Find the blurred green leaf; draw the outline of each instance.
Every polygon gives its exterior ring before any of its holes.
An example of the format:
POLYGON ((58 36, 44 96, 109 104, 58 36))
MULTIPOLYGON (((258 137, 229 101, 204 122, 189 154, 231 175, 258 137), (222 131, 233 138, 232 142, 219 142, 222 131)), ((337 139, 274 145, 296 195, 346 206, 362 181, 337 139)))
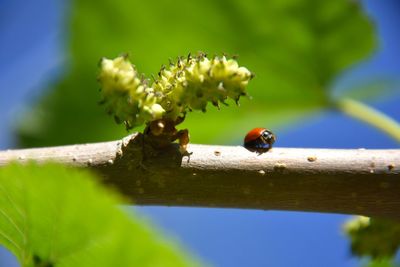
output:
POLYGON ((130 1, 126 0, 106 1, 82 1, 74 0, 72 4, 70 20, 70 68, 66 75, 49 93, 21 124, 18 131, 21 146, 51 145, 99 141, 118 138, 126 134, 122 126, 115 124, 96 103, 99 99, 96 81, 97 63, 102 56, 114 57, 123 52, 129 52, 139 71, 149 74, 157 72, 161 64, 167 64, 169 58, 201 50, 211 54, 223 52, 240 55, 239 64, 247 67, 256 74, 256 78, 250 83, 249 92, 253 97, 251 103, 244 101, 240 109, 230 108, 225 113, 213 112, 189 120, 185 123, 191 132, 192 140, 196 142, 208 142, 225 141, 222 137, 228 135, 236 139, 244 133, 249 121, 256 123, 250 127, 265 125, 269 127, 287 122, 286 119, 294 120, 310 112, 328 106, 330 101, 329 89, 331 84, 343 70, 368 55, 376 44, 373 26, 361 9, 357 1, 343 0, 332 1, 292 0, 205 1, 155 1, 130 1), (221 125, 218 129, 203 127, 205 122, 209 125, 221 125))
POLYGON ((30 164, 25 166, 13 164, 0 169, 0 244, 9 249, 17 258, 22 266, 98 266, 185 266, 196 265, 177 249, 175 245, 162 240, 146 227, 136 217, 129 216, 116 206, 120 198, 99 186, 90 174, 81 170, 76 170, 53 164, 40 165, 30 164))
POLYGON ((399 267, 399 264, 397 263, 392 259, 382 259, 378 260, 372 260, 365 265, 365 267, 399 267))
POLYGON ((379 218, 370 218, 362 216, 358 216, 345 223, 345 232, 351 240, 351 250, 354 255, 361 256, 368 256, 375 260, 378 262, 393 259, 400 247, 400 222, 379 218))

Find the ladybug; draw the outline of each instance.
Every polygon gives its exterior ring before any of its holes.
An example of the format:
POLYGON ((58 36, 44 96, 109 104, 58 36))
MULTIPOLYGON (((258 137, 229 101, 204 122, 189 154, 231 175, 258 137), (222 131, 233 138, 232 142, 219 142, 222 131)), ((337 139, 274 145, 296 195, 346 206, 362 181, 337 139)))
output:
POLYGON ((260 154, 264 153, 270 150, 276 139, 275 135, 270 131, 264 128, 255 128, 250 131, 249 131, 245 137, 244 142, 244 147, 250 151, 252 152, 256 152, 260 154))

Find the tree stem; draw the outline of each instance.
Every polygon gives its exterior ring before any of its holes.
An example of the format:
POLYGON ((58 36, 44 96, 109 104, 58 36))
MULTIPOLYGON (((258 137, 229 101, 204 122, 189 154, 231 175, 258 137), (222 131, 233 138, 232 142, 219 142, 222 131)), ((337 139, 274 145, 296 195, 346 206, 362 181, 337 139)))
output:
POLYGON ((336 105, 338 109, 346 114, 358 119, 371 125, 381 130, 393 138, 400 143, 400 124, 392 118, 368 105, 362 103, 358 101, 347 98, 337 100, 336 105))
POLYGON ((224 146, 190 145, 188 149, 192 154, 189 161, 187 157, 182 158, 177 145, 172 145, 162 150, 155 150, 143 143, 142 135, 136 134, 122 140, 109 142, 55 147, 0 151, 0 166, 13 160, 24 162, 31 159, 41 162, 50 160, 76 166, 89 167, 100 174, 104 183, 120 191, 136 204, 149 205, 218 207, 230 208, 288 210, 339 213, 355 214, 400 219, 400 149, 382 150, 350 149, 314 149, 274 148, 270 151, 261 155, 250 152, 239 146, 224 146))

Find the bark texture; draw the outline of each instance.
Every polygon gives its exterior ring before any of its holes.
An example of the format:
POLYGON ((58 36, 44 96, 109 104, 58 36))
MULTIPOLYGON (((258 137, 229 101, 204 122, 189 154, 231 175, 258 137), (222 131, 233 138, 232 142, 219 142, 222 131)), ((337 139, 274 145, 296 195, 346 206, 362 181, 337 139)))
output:
POLYGON ((41 162, 49 160, 72 165, 91 168, 101 176, 103 182, 123 193, 135 204, 146 205, 216 207, 273 210, 289 210, 357 214, 400 219, 400 149, 380 150, 354 149, 318 149, 274 148, 270 151, 261 155, 250 152, 239 146, 189 145, 188 150, 192 155, 182 157, 177 146, 173 144, 162 150, 154 150, 143 141, 143 135, 134 134, 121 140, 109 142, 55 147, 0 151, 0 166, 13 160, 24 162, 31 159, 41 162))

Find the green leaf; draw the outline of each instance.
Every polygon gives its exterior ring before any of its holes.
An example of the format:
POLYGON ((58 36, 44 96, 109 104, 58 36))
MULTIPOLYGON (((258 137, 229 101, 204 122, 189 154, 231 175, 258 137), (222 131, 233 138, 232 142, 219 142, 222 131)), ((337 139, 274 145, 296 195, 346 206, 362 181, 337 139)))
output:
POLYGON ((161 64, 168 64, 168 58, 202 50, 211 54, 223 52, 240 55, 239 64, 245 66, 256 74, 249 86, 249 93, 254 97, 250 105, 245 102, 240 109, 231 106, 224 116, 217 112, 194 117, 199 118, 186 123, 194 140, 201 142, 211 142, 221 140, 220 136, 229 135, 236 139, 243 133, 230 130, 235 127, 247 125, 247 121, 259 121, 258 126, 270 127, 285 123, 285 118, 293 120, 302 115, 328 106, 330 102, 330 86, 342 71, 370 54, 376 43, 373 25, 362 11, 357 1, 343 0, 330 1, 298 0, 282 0, 264 1, 259 0, 189 1, 180 0, 174 1, 130 1, 126 0, 106 1, 82 1, 74 0, 72 4, 69 27, 70 37, 69 48, 70 68, 66 74, 29 114, 18 129, 21 146, 51 145, 99 141, 118 138, 125 135, 123 127, 115 124, 96 103, 100 98, 96 81, 97 63, 102 56, 112 58, 123 52, 129 52, 139 71, 148 74, 156 74, 161 64), (196 126, 210 123, 227 126, 216 129, 196 126), (278 114, 286 114, 281 119, 278 114))
POLYGON ((379 218, 370 218, 362 216, 359 216, 352 219, 345 224, 345 231, 351 241, 351 250, 354 255, 361 256, 368 256, 377 261, 394 258, 400 247, 400 222, 379 218))
POLYGON ((367 264, 363 266, 367 267, 399 267, 400 265, 397 263, 392 259, 380 259, 378 260, 372 260, 367 264))
POLYGON ((24 166, 14 164, 0 168, 0 244, 6 247, 16 256, 22 267, 29 266, 145 266, 187 266, 196 265, 180 252, 175 245, 160 238, 140 220, 127 214, 117 206, 121 199, 115 194, 106 190, 95 182, 93 175, 85 171, 68 168, 59 165, 51 164, 42 165, 30 164, 24 166))

